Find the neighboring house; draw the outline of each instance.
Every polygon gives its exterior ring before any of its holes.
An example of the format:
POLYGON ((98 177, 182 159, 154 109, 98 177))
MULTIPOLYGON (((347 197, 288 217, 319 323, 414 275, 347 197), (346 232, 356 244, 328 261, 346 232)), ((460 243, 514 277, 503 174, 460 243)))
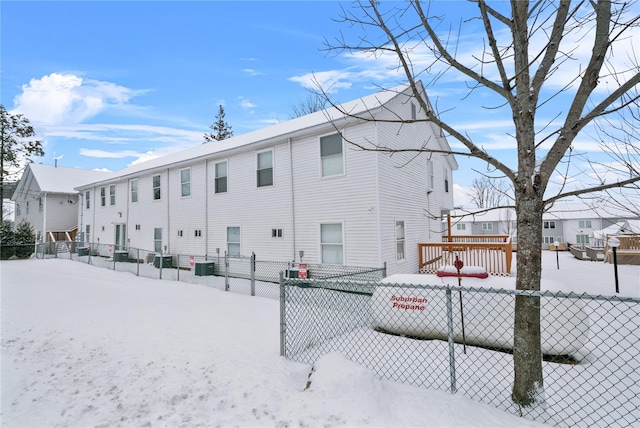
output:
POLYGON ((497 208, 489 211, 482 209, 457 209, 451 212, 451 234, 455 236, 466 235, 480 236, 481 235, 508 235, 514 237, 516 230, 516 219, 515 210, 510 208, 497 208))
MULTIPOLYGON (((543 214, 543 223, 541 243, 541 249, 547 249, 555 242, 571 245, 592 243, 595 232, 617 224, 633 224, 640 219, 627 211, 605 206, 592 206, 578 202, 556 202, 553 207, 543 214)), ((452 235, 510 235, 513 241, 517 243, 517 227, 515 210, 508 208, 501 208, 485 212, 481 209, 456 209, 451 212, 452 235)))
POLYGON ((453 207, 452 171, 458 168, 453 155, 419 153, 389 153, 362 150, 356 146, 419 149, 425 147, 447 152, 450 148, 440 129, 425 120, 426 116, 405 85, 344 104, 341 110, 351 113, 347 116, 334 107, 229 139, 202 145, 126 168, 103 179, 76 185, 80 195, 80 222, 85 242, 114 243, 118 247, 149 249, 158 253, 214 256, 226 252, 232 256, 256 254, 262 260, 298 260, 301 250, 305 262, 362 266, 380 266, 386 261, 389 274, 418 271, 417 243, 440 241, 440 222, 426 213, 445 213, 453 207), (352 116, 362 113, 382 122, 357 119, 352 116), (399 118, 418 121, 412 123, 392 123, 399 118))
POLYGON ((100 179, 107 175, 105 172, 53 166, 33 163, 27 164, 23 173, 12 196, 15 206, 15 226, 25 219, 33 226, 36 236, 40 242, 47 242, 75 240, 78 223, 78 192, 74 188, 78 183, 100 179))

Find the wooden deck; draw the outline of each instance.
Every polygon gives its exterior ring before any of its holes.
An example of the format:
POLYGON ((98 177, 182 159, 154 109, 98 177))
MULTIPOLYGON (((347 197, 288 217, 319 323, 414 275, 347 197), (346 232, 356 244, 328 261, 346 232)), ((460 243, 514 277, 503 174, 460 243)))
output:
POLYGON ((457 236, 444 236, 441 243, 419 243, 419 272, 423 274, 435 274, 440 267, 453 265, 456 255, 467 266, 483 266, 490 275, 499 276, 511 276, 512 246, 510 235, 493 235, 475 236, 459 235, 457 236))
MULTIPOLYGON (((640 265, 640 235, 615 235, 620 241, 620 245, 616 250, 616 258, 618 264, 631 265, 640 265)), ((604 259, 605 263, 613 263, 613 249, 608 244, 608 236, 604 250, 604 259)))

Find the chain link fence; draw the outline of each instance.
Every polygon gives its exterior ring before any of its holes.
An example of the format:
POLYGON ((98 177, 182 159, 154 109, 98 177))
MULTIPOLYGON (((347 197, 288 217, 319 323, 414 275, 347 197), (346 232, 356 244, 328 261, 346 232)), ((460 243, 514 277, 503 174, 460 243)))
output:
POLYGON ((281 354, 293 360, 312 365, 322 356, 331 352, 340 352, 351 360, 375 371, 380 378, 461 394, 510 412, 556 426, 632 427, 640 425, 640 299, 541 292, 530 292, 443 286, 402 285, 377 282, 283 279, 281 297, 281 354), (515 298, 518 294, 540 296, 545 404, 542 408, 520 409, 512 403, 511 393, 514 376, 512 348, 515 298))
MULTIPOLYGON (((387 268, 372 268, 335 265, 305 264, 281 261, 258 260, 256 255, 231 257, 225 253, 208 256, 184 254, 164 254, 137 248, 123 248, 111 244, 68 242, 48 242, 36 245, 35 256, 39 258, 63 258, 113 270, 131 273, 138 276, 197 284, 242 294, 278 299, 280 291, 280 276, 282 272, 286 278, 297 278, 303 276, 307 278, 339 278, 347 276, 355 280, 380 280, 387 268)), ((29 254, 33 253, 34 246, 30 245, 29 254)))

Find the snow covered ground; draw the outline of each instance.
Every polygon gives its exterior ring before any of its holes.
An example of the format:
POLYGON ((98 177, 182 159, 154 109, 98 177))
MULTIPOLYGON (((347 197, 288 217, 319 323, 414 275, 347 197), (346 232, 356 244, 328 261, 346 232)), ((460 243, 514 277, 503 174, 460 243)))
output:
MULTIPOLYGON (((413 426, 454 427, 542 426, 457 395, 379 380, 371 371, 351 363, 339 354, 329 354, 316 363, 309 388, 305 390, 311 367, 279 357, 279 301, 235 294, 199 285, 149 279, 60 259, 1 262, 2 365, 1 370, 1 426, 6 427, 28 427, 57 426, 80 427, 310 426, 413 426)), ((560 253, 560 269, 556 269, 555 253, 544 252, 545 289, 615 295, 612 265, 577 261, 568 253, 560 253)), ((619 266, 620 296, 640 297, 640 266, 619 266)))

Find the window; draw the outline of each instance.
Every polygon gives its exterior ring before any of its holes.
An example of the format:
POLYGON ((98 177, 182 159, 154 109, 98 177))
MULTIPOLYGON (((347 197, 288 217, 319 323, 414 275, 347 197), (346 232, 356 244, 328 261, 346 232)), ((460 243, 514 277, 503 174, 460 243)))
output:
POLYGON ((552 244, 556 241, 556 237, 552 236, 543 236, 543 243, 546 244, 552 244))
POLYGON ((283 233, 282 229, 272 229, 272 238, 281 238, 283 237, 283 233))
POLYGON ((43 210, 43 202, 42 198, 38 198, 38 206, 39 212, 42 212, 43 210))
POLYGON ((517 221, 511 221, 511 228, 512 230, 517 229, 517 221))
POLYGON ((215 181, 214 183, 215 193, 227 193, 227 170, 228 166, 226 161, 215 164, 215 181))
POLYGON ((233 257, 240 257, 240 227, 227 227, 227 252, 228 256, 233 257))
POLYGON ((106 189, 104 186, 100 188, 100 201, 102 207, 106 206, 106 189))
POLYGON ((543 228, 546 229, 555 229, 556 226, 555 221, 544 221, 543 224, 543 228))
POLYGON ((592 228, 590 220, 580 220, 579 223, 579 228, 582 229, 588 229, 592 228))
POLYGON ((449 172, 447 168, 444 168, 444 191, 448 193, 449 191, 449 172))
POLYGON ((190 186, 191 182, 190 169, 188 168, 180 171, 181 187, 181 196, 183 197, 190 196, 190 186))
POLYGON ((21 216, 21 208, 20 204, 16 204, 16 216, 21 216))
POLYGON ((589 244, 589 235, 585 235, 581 234, 583 235, 576 235, 576 243, 579 244, 589 244))
POLYGON ((138 179, 134 179, 130 181, 131 191, 131 202, 133 203, 138 202, 138 179))
POLYGON ((161 198, 161 179, 160 181, 161 176, 160 175, 156 175, 152 177, 153 193, 153 199, 156 200, 160 200, 161 198))
POLYGON ((335 223, 331 224, 320 224, 321 262, 325 264, 343 264, 343 248, 342 225, 341 223, 335 223))
POLYGON ((91 231, 90 225, 86 225, 85 230, 85 242, 91 242, 90 237, 90 229, 91 231))
POLYGON ((257 154, 257 187, 272 186, 273 184, 273 150, 262 152, 257 154))
POLYGON ((162 228, 154 228, 154 251, 157 253, 162 253, 162 228))
POLYGON ((416 120, 417 118, 417 112, 416 105, 413 103, 411 103, 411 118, 412 120, 416 120))
POLYGON ((194 230, 194 236, 197 237, 201 237, 202 235, 202 230, 198 229, 196 230, 194 230))
POLYGON ((90 209, 90 191, 85 191, 85 199, 86 209, 90 209))
POLYGON ((321 167, 323 177, 335 175, 343 174, 344 170, 343 153, 343 144, 341 134, 335 134, 330 136, 320 137, 321 167))
POLYGON ((404 221, 396 221, 395 224, 396 249, 396 260, 405 260, 405 232, 404 221))
POLYGON ((135 226, 135 230, 139 230, 137 231, 141 230, 141 228, 140 224, 136 224, 135 226))
POLYGON ((457 225, 456 223, 456 229, 462 231, 466 230, 466 224, 462 224, 458 223, 457 225))
POLYGON ((482 223, 482 230, 493 230, 493 223, 482 223))
POLYGON ((26 215, 29 215, 29 201, 26 201, 26 215))
POLYGON ((427 164, 428 185, 428 190, 433 190, 434 188, 434 168, 433 161, 428 159, 427 164))
POLYGON ((183 237, 183 230, 177 230, 177 236, 179 237, 183 237))
POLYGON ((109 191, 110 195, 110 204, 111 206, 115 205, 116 201, 115 194, 116 196, 116 186, 114 185, 110 185, 109 191))

